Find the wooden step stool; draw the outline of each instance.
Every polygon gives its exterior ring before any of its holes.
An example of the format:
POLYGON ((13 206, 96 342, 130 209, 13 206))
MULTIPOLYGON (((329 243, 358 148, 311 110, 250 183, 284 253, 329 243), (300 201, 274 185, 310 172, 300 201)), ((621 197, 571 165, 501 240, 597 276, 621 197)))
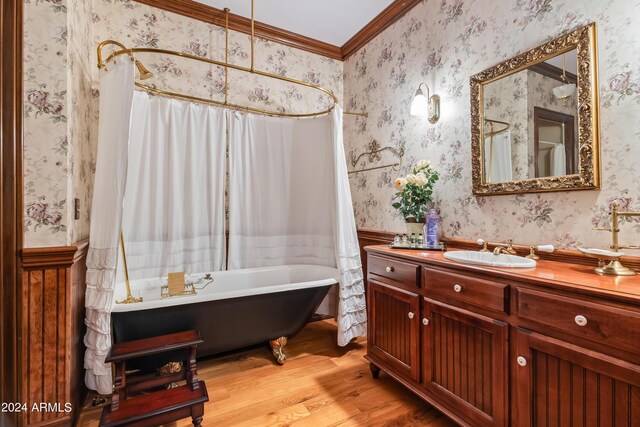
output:
POLYGON ((200 427, 204 411, 204 403, 209 400, 204 381, 198 381, 195 358, 197 345, 203 342, 197 331, 187 331, 161 336, 114 344, 105 360, 115 364, 114 390, 111 405, 104 408, 100 423, 100 427, 131 426, 149 427, 161 425, 191 416, 194 426, 200 427), (182 372, 160 377, 154 377, 128 384, 126 376, 126 360, 181 349, 185 350, 184 368, 182 372), (159 387, 180 380, 186 380, 186 385, 131 397, 127 396, 131 393, 159 387))

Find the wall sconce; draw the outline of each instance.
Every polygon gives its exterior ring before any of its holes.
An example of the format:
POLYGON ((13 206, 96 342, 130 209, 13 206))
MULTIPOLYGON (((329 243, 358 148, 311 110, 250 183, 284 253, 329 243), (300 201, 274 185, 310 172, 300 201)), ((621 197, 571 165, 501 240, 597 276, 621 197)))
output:
POLYGON ((425 83, 421 83, 418 88, 415 94, 411 105, 410 114, 413 116, 426 116, 431 124, 435 124, 439 120, 440 114, 440 97, 436 94, 430 96, 429 86, 425 83), (426 97, 422 90, 422 86, 426 87, 426 97))
POLYGON ((569 82, 566 76, 566 54, 563 54, 563 59, 561 79, 563 84, 552 89, 553 94, 556 98, 564 100, 566 105, 567 101, 574 93, 576 89, 576 84, 569 82))

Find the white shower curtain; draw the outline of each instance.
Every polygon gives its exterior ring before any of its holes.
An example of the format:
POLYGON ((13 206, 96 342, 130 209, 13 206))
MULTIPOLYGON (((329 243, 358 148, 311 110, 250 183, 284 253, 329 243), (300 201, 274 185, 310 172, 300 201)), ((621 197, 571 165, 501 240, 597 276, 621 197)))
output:
POLYGON ((512 180, 512 168, 511 145, 510 131, 506 131, 491 137, 487 137, 484 144, 485 152, 485 171, 488 182, 498 183, 512 180), (488 168, 491 164, 491 170, 488 168), (491 157, 492 161, 490 162, 491 157))
POLYGON ((145 92, 134 93, 129 148, 129 166, 122 224, 130 279, 157 277, 172 272, 198 273, 223 270, 225 262, 225 227, 224 206, 226 126, 225 111, 220 108, 156 96, 151 97, 145 92))
POLYGON ((113 290, 118 252, 118 239, 121 222, 122 204, 127 176, 127 148, 134 78, 134 64, 127 56, 121 56, 100 71, 100 118, 98 134, 98 149, 90 231, 90 241, 87 259, 86 292, 85 299, 87 332, 84 341, 87 348, 85 355, 85 382, 88 388, 95 390, 102 394, 110 394, 112 390, 111 366, 103 361, 111 345, 110 334, 110 315, 113 298, 113 290))
POLYGON ((337 106, 330 115, 311 119, 279 119, 248 114, 232 113, 229 131, 230 157, 230 204, 229 269, 288 264, 317 264, 337 267, 340 275, 339 300, 337 313, 339 345, 346 345, 353 337, 366 335, 366 313, 363 278, 342 138, 342 111, 337 106))
POLYGON ((230 152, 230 182, 229 269, 235 269, 288 264, 302 264, 335 265, 332 217, 332 206, 328 203, 333 193, 333 163, 330 122, 329 116, 307 120, 284 119, 248 114, 231 113, 229 142, 230 152))
POLYGON ((226 114, 223 110, 160 97, 151 98, 145 93, 133 91, 133 63, 123 58, 101 72, 99 142, 91 224, 90 246, 87 263, 86 322, 85 382, 88 388, 109 395, 112 389, 111 367, 103 361, 111 345, 110 320, 115 283, 122 285, 122 280, 115 281, 119 252, 119 237, 121 228, 126 244, 130 279, 157 277, 172 271, 203 272, 223 269, 225 261, 224 202, 226 128, 226 114))

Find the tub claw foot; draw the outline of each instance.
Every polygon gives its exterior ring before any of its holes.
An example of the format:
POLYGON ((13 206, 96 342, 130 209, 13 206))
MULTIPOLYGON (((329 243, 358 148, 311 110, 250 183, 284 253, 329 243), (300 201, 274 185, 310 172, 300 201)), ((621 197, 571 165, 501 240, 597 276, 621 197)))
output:
POLYGON ((272 349, 272 352, 278 363, 278 364, 282 365, 285 363, 286 357, 283 350, 286 345, 288 341, 286 337, 281 337, 274 340, 270 340, 270 344, 272 349))

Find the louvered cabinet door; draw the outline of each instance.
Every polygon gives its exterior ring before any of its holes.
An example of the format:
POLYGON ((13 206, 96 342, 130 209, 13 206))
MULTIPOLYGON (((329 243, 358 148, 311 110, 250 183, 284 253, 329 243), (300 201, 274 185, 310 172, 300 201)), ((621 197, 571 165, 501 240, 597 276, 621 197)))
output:
POLYGON ((543 335, 519 328, 516 333, 517 349, 515 372, 516 378, 516 405, 514 409, 515 425, 520 427, 543 426, 565 426, 640 427, 640 366, 633 364, 543 335))
POLYGON ((507 426, 508 400, 507 386, 508 376, 507 360, 508 342, 508 327, 506 323, 438 302, 424 297, 422 325, 423 373, 423 386, 437 401, 441 402, 473 426, 507 426))
POLYGON ((379 368, 392 371, 414 381, 419 381, 419 331, 418 324, 420 320, 419 311, 419 296, 414 293, 373 280, 369 280, 367 294, 369 315, 368 322, 368 355, 379 364, 379 368))

